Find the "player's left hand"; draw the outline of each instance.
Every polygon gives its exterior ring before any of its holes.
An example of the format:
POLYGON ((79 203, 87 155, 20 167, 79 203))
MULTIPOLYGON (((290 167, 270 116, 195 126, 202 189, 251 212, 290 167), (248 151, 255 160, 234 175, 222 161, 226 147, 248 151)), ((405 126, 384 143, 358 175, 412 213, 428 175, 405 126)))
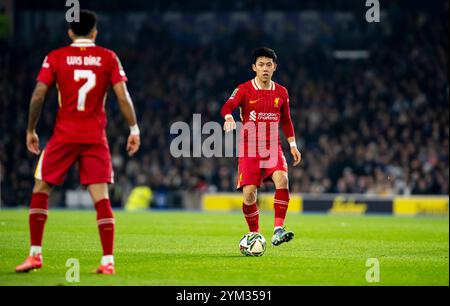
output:
POLYGON ((129 135, 127 145, 127 149, 126 147, 129 156, 133 156, 139 149, 140 145, 140 136, 138 135, 129 135))
POLYGON ((299 151, 296 147, 292 147, 291 149, 291 153, 294 159, 294 161, 293 166, 297 166, 301 161, 302 157, 301 158, 301 153, 299 151))

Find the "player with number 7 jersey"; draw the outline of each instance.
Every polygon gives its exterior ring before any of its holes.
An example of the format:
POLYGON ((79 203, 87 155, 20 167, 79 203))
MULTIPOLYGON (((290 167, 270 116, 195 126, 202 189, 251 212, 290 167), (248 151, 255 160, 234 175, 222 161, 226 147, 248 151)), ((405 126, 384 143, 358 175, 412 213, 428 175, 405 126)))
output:
POLYGON ((59 107, 53 137, 55 141, 67 143, 106 143, 106 136, 105 129, 107 121, 105 110, 105 104, 108 86, 127 81, 126 75, 116 54, 112 51, 96 45, 91 39, 77 39, 70 45, 50 52, 44 61, 37 80, 51 87, 55 82, 58 92, 58 99, 59 107))
POLYGON ((78 162, 81 184, 87 187, 97 212, 97 221, 103 252, 101 263, 96 272, 103 274, 114 274, 113 244, 115 219, 110 204, 107 184, 114 183, 111 157, 105 130, 107 122, 105 107, 107 89, 111 85, 116 96, 120 109, 130 128, 126 149, 130 156, 138 151, 140 144, 140 135, 133 104, 126 86, 127 77, 117 56, 113 51, 95 45, 97 17, 95 12, 80 10, 80 20, 69 23, 69 36, 74 42, 68 46, 50 52, 45 58, 38 76, 37 81, 30 103, 26 143, 29 151, 40 156, 35 173, 35 183, 30 205, 29 218, 31 245, 30 254, 24 263, 16 267, 16 272, 25 272, 42 267, 42 244, 44 228, 48 212, 48 199, 53 187, 62 184, 67 173, 74 164, 78 162), (54 85, 57 87, 59 108, 53 134, 41 153, 36 128, 48 89, 54 85))
POLYGON ((102 182, 113 183, 113 175, 109 150, 105 129, 107 122, 105 107, 108 86, 128 81, 126 75, 116 54, 112 51, 96 45, 93 40, 82 38, 75 38, 71 45, 50 52, 45 59, 37 79, 49 87, 55 84, 58 91, 58 101, 59 107, 55 124, 53 134, 42 155, 35 175, 37 179, 42 179, 49 183, 56 185, 61 184, 68 169, 78 157, 79 151, 71 148, 81 148, 80 144, 98 144, 95 146, 83 146, 93 149, 87 155, 96 155, 95 163, 83 163, 84 159, 80 159, 81 183, 85 185, 102 182), (92 175, 87 173, 93 165, 96 171, 92 175))

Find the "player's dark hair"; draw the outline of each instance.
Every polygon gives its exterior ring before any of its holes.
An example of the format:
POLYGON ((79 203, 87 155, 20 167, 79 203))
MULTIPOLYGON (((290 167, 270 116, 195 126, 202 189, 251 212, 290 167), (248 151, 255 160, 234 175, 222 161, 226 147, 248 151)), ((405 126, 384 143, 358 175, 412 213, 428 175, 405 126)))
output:
POLYGON ((253 63, 256 64, 257 59, 260 57, 264 57, 271 58, 276 64, 277 60, 277 56, 274 50, 271 49, 266 47, 260 47, 262 48, 255 49, 253 52, 253 63))
POLYGON ((97 16, 94 11, 84 10, 80 10, 79 22, 74 21, 69 23, 69 27, 73 32, 76 36, 86 36, 96 27, 97 23, 97 16))

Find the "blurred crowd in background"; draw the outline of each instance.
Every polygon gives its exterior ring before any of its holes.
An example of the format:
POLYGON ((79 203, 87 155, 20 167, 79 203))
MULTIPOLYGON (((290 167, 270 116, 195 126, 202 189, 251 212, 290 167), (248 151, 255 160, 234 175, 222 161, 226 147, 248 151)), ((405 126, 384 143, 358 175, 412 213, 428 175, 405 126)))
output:
MULTIPOLYGON (((113 160, 116 184, 111 187, 113 204, 119 207, 134 185, 146 185, 161 193, 179 190, 201 192, 235 191, 237 164, 236 158, 173 158, 169 151, 171 139, 170 126, 177 121, 191 122, 193 113, 202 114, 202 122, 211 121, 223 122, 218 111, 237 85, 251 78, 251 53, 254 48, 264 45, 275 49, 279 57, 278 69, 273 79, 289 89, 291 101, 291 115, 303 160, 300 167, 289 167, 290 186, 291 192, 310 193, 359 193, 379 195, 410 194, 448 194, 449 167, 448 54, 448 2, 442 2, 437 10, 401 12, 394 8, 384 11, 380 24, 368 24, 363 17, 351 12, 304 15, 299 19, 286 11, 270 17, 275 21, 270 27, 265 23, 267 15, 248 12, 236 22, 232 12, 203 14, 207 26, 198 26, 199 12, 162 18, 168 12, 154 12, 161 20, 142 15, 117 17, 117 13, 99 13, 100 18, 98 44, 112 49, 119 55, 129 79, 128 86, 135 104, 142 135, 142 148, 135 158, 126 156, 125 145, 129 131, 111 92, 107 104, 109 123, 107 130, 113 160), (336 57, 336 49, 364 49, 367 55, 357 59, 336 57), (215 28, 208 27, 208 22, 213 22, 215 28)), ((42 60, 50 50, 68 44, 65 28, 52 21, 35 19, 31 25, 26 15, 19 20, 18 33, 20 37, 20 25, 25 28, 35 24, 28 39, 0 40, 0 152, 1 202, 7 205, 25 205, 30 196, 37 158, 26 151, 25 138, 29 101, 42 60)), ((43 147, 51 134, 57 107, 56 89, 47 99, 38 130, 43 147)), ((80 188, 76 167, 69 174, 62 188, 71 189, 80 188)), ((284 148, 288 163, 292 164, 289 147, 284 140, 284 148)), ((263 191, 274 187, 263 186, 263 191)))

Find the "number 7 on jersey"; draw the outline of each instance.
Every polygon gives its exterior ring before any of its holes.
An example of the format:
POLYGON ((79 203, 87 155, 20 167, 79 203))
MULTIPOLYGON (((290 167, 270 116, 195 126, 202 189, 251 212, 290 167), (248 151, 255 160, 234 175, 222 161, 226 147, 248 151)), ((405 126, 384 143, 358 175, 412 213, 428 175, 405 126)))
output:
POLYGON ((80 79, 85 79, 88 81, 82 86, 81 86, 78 93, 77 108, 78 111, 84 111, 85 109, 86 97, 89 91, 90 91, 95 87, 96 83, 96 77, 95 73, 91 70, 74 70, 74 79, 77 83, 80 79))

